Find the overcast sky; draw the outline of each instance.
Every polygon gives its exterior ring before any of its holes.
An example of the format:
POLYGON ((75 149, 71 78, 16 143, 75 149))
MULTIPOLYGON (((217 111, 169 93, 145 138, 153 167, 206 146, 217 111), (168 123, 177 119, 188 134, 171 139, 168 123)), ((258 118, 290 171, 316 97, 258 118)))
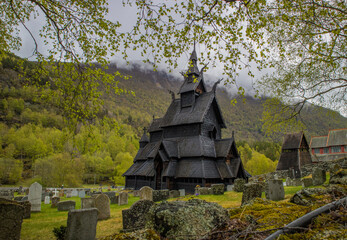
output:
MULTIPOLYGON (((112 21, 119 21, 122 25, 118 31, 126 32, 130 31, 136 22, 136 8, 128 6, 124 7, 121 0, 109 1, 109 7, 110 9, 107 18, 112 21)), ((36 59, 32 55, 34 48, 34 42, 26 30, 21 26, 22 49, 18 52, 14 52, 18 55, 32 60, 36 59)), ((239 77, 237 77, 237 86, 234 86, 228 83, 227 87, 231 93, 235 93, 237 88, 242 85, 246 90, 246 94, 252 96, 254 95, 253 85, 253 81, 250 76, 247 75, 247 71, 241 71, 239 77)), ((221 63, 217 63, 216 67, 212 69, 211 66, 204 75, 207 82, 212 83, 223 77, 223 67, 221 63)), ((43 18, 39 17, 37 19, 30 21, 27 25, 32 32, 39 44, 39 49, 44 52, 45 46, 38 36, 38 32, 44 20, 43 18)), ((178 67, 171 73, 176 77, 181 78, 180 72, 186 70, 188 66, 188 63, 191 51, 193 50, 193 46, 191 46, 190 51, 182 55, 180 59, 178 59, 178 67)), ((139 49, 137 52, 130 52, 129 59, 132 62, 141 64, 145 68, 151 69, 150 64, 143 64, 139 49)), ((125 62, 119 54, 110 60, 115 62, 120 66, 125 66, 125 62)), ((159 70, 168 71, 168 66, 162 63, 159 66, 159 70)), ((205 51, 203 47, 198 44, 197 43, 196 50, 199 56, 200 51, 205 51)), ((256 71, 256 68, 253 68, 257 76, 261 76, 261 73, 256 71)), ((202 63, 200 63, 199 68, 202 68, 202 63)), ((226 79, 225 75, 223 79, 226 79)))

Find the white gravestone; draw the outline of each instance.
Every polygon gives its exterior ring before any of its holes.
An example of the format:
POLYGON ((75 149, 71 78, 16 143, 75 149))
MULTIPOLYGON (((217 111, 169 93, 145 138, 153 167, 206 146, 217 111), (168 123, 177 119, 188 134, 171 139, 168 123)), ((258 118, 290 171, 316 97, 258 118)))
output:
POLYGON ((77 197, 78 196, 78 192, 77 189, 73 189, 71 193, 72 198, 73 197, 77 197))
POLYGON ((31 212, 40 212, 41 210, 41 204, 42 190, 42 186, 38 183, 36 182, 32 184, 29 189, 29 194, 28 199, 31 204, 31 212))
POLYGON ((44 204, 50 204, 50 197, 49 196, 45 196, 44 204))
POLYGON ((78 196, 81 198, 85 198, 85 190, 81 190, 78 192, 78 196))

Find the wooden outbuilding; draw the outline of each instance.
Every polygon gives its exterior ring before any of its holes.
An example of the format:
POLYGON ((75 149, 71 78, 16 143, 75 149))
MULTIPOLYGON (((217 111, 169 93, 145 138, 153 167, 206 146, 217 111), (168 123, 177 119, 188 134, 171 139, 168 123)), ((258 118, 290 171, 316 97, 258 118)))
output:
POLYGON ((304 165, 308 164, 312 164, 312 161, 309 149, 309 145, 303 132, 297 133, 289 133, 285 135, 282 147, 282 151, 280 157, 276 170, 292 170, 292 177, 298 178, 301 177, 301 172, 300 168, 304 165))

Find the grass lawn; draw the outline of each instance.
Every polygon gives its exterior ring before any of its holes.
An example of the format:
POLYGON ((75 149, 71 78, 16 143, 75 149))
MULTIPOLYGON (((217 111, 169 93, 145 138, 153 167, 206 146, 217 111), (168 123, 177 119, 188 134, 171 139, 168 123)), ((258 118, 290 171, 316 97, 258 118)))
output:
MULTIPOLYGON (((41 212, 37 213, 31 213, 31 219, 24 219, 22 226, 21 237, 22 240, 32 240, 55 239, 54 235, 52 231, 54 227, 59 227, 62 225, 66 226, 68 212, 60 212, 55 208, 51 208, 49 205, 41 204, 41 212)), ((134 203, 139 200, 139 197, 134 197, 130 194, 129 196, 128 205, 119 206, 115 204, 111 204, 111 218, 103 221, 99 221, 97 225, 97 238, 107 236, 117 232, 122 229, 122 209, 127 209, 134 203)), ((242 193, 235 192, 227 192, 223 195, 198 195, 200 196, 189 195, 185 197, 170 199, 170 201, 179 200, 188 200, 192 198, 196 198, 208 201, 209 202, 215 202, 226 208, 237 207, 241 206, 242 193)), ((296 192, 302 188, 301 185, 297 187, 285 187, 286 199, 287 200, 296 192)), ((81 201, 79 197, 74 197, 70 198, 62 198, 61 201, 68 200, 72 200, 76 201, 76 209, 80 209, 81 201)), ((263 194, 262 198, 265 198, 264 192, 263 194)))

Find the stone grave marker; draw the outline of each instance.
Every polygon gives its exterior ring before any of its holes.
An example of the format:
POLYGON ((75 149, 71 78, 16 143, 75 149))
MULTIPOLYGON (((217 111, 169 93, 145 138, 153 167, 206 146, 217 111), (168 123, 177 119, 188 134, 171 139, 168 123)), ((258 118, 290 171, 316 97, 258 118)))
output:
POLYGON ((42 186, 38 183, 36 182, 32 184, 29 189, 29 194, 28 199, 31 204, 31 211, 34 212, 40 212, 41 210, 41 204, 42 190, 42 186))
POLYGON ((53 193, 54 193, 53 197, 59 197, 59 191, 56 190, 58 189, 54 189, 53 193))
POLYGON ((67 227, 65 238, 65 240, 94 240, 96 236, 96 229, 98 217, 98 210, 95 208, 90 208, 88 209, 70 210, 68 214, 67 227))
POLYGON ((47 196, 45 198, 44 204, 50 204, 50 198, 51 197, 47 196))
POLYGON ((20 201, 22 202, 17 202, 23 207, 24 211, 23 218, 26 219, 30 218, 31 216, 31 205, 29 201, 20 201))
POLYGON ((86 196, 85 191, 86 190, 79 190, 78 192, 78 196, 81 198, 85 198, 85 194, 86 196))
POLYGON ((140 191, 140 200, 148 200, 153 201, 153 189, 147 186, 145 186, 141 188, 140 191))
POLYGON ((58 203, 60 202, 60 197, 52 197, 51 206, 51 208, 56 208, 58 203))
POLYGON ((0 198, 2 198, 7 200, 11 200, 15 197, 14 196, 13 192, 9 191, 0 191, 0 198))
POLYGON ((71 196, 73 197, 77 197, 78 196, 78 192, 77 189, 73 189, 71 192, 71 196))
POLYGON ((179 189, 180 195, 180 197, 184 197, 185 195, 185 189, 179 189))
POLYGON ((283 200, 285 196, 285 194, 282 180, 271 179, 267 181, 265 192, 266 198, 270 200, 275 201, 283 200))
POLYGON ((24 207, 15 201, 3 199, 0 199, 0 239, 4 239, 5 240, 9 239, 14 240, 19 240, 20 238, 21 228, 23 220, 24 214, 24 207))
POLYGON ((212 184, 211 186, 213 194, 216 195, 222 195, 224 194, 224 190, 225 188, 224 184, 212 184))
POLYGON ((60 201, 57 205, 58 212, 59 211, 65 211, 74 210, 76 205, 76 202, 74 201, 69 200, 67 201, 60 201))
POLYGON ((227 185, 227 189, 228 193, 229 191, 233 191, 233 185, 227 185))
POLYGON ((141 229, 145 227, 146 223, 146 216, 150 208, 153 206, 154 202, 149 200, 140 200, 136 202, 129 208, 131 209, 126 209, 122 210, 123 228, 125 230, 132 230, 141 229))
POLYGON ((316 168, 313 168, 312 177, 313 181, 313 185, 316 186, 324 184, 326 180, 326 173, 324 169, 318 167, 314 167, 316 168))
POLYGON ((95 198, 81 198, 81 209, 92 208, 96 207, 95 206, 95 198))
POLYGON ((95 199, 95 206, 98 210, 99 212, 98 216, 98 220, 102 220, 110 218, 110 201, 107 195, 103 194, 99 194, 95 199))
POLYGON ((169 193, 169 198, 176 198, 180 197, 180 192, 177 190, 170 190, 169 193))
POLYGON ((313 186, 313 179, 311 178, 303 178, 302 181, 303 187, 308 187, 313 186))
POLYGON ((154 202, 166 200, 169 198, 169 190, 153 190, 153 200, 154 202))
POLYGON ((110 192, 104 192, 104 194, 108 196, 110 198, 116 195, 116 192, 112 191, 108 191, 110 192))
POLYGON ((138 190, 134 190, 132 193, 134 197, 139 197, 140 195, 140 191, 138 190))
POLYGON ((244 179, 240 178, 236 179, 235 178, 234 185, 234 191, 237 192, 243 192, 243 190, 245 183, 246 183, 244 179))
POLYGON ((244 185, 243 193, 242 198, 242 205, 246 204, 247 203, 256 198, 260 198, 262 194, 262 187, 260 184, 256 183, 248 183, 244 185))
POLYGON ((72 196, 72 190, 71 192, 70 190, 66 192, 66 198, 71 198, 72 196))
POLYGON ((118 201, 118 205, 127 205, 128 203, 128 193, 124 192, 122 192, 119 194, 118 201))
POLYGON ((119 195, 115 195, 117 196, 112 196, 110 199, 110 204, 118 204, 119 195))
POLYGON ((59 191, 59 197, 62 197, 60 198, 64 197, 64 190, 63 189, 59 191))

